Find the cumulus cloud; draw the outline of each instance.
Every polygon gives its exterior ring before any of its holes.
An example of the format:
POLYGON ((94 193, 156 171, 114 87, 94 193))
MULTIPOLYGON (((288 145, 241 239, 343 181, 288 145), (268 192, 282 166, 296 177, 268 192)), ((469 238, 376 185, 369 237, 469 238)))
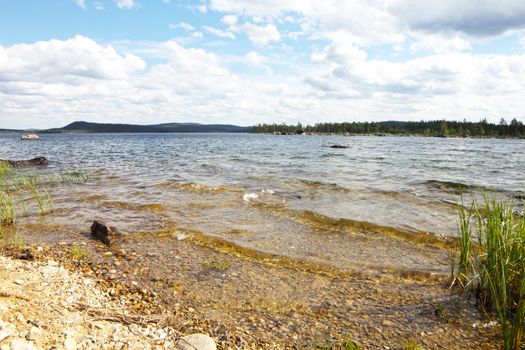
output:
POLYGON ((260 67, 263 63, 265 61, 265 57, 261 55, 254 51, 251 51, 245 55, 244 58, 245 62, 249 65, 256 67, 260 67))
POLYGON ((233 39, 237 38, 234 36, 236 35, 231 32, 219 29, 214 27, 208 26, 201 27, 209 33, 212 34, 221 38, 226 38, 233 39))
POLYGON ((437 0, 422 2, 415 0, 392 0, 388 7, 391 12, 409 25, 412 29, 436 32, 451 30, 474 36, 488 36, 501 34, 509 30, 525 28, 525 2, 518 0, 505 0, 497 1, 475 0, 465 2, 450 0, 437 0))
POLYGON ((238 16, 236 15, 225 15, 221 20, 221 22, 225 24, 230 27, 236 25, 238 21, 238 16))
POLYGON ((414 51, 431 51, 435 53, 448 53, 468 51, 471 47, 470 42, 460 37, 456 36, 445 36, 441 34, 430 34, 413 33, 412 36, 416 41, 410 45, 410 49, 414 51))
POLYGON ((75 4, 76 4, 80 7, 85 10, 87 9, 87 6, 85 0, 73 0, 75 4))
POLYGON ((131 9, 137 6, 137 5, 134 0, 116 0, 116 3, 119 8, 124 9, 131 9))
POLYGON ((244 23, 241 27, 242 31, 245 32, 251 42, 258 46, 265 46, 274 41, 280 41, 281 37, 279 32, 276 26, 272 24, 268 24, 265 26, 260 26, 250 23, 244 23))
POLYGON ((190 24, 186 22, 181 22, 177 24, 170 24, 169 27, 171 29, 182 29, 186 31, 194 31, 195 29, 195 27, 190 24))
POLYGON ((494 36, 512 30, 525 29, 525 2, 518 0, 489 1, 485 0, 460 1, 452 0, 431 0, 422 2, 418 0, 397 0, 377 1, 355 0, 342 1, 338 0, 326 0, 321 2, 313 0, 210 0, 210 8, 216 11, 241 15, 271 18, 281 18, 288 21, 298 16, 310 20, 310 29, 315 22, 319 35, 335 31, 346 31, 350 40, 361 45, 373 43, 401 43, 408 31, 439 33, 459 32, 474 37, 494 36))
POLYGON ((19 44, 9 47, 5 50, 8 58, 0 67, 0 81, 7 82, 26 81, 29 73, 40 82, 60 82, 66 80, 71 82, 86 78, 108 80, 126 78, 132 73, 146 69, 146 63, 139 57, 129 54, 119 54, 110 46, 102 46, 89 38, 77 35, 73 38, 65 41, 60 40, 40 41, 33 44, 19 44))
MULTIPOLYGON (((315 122, 323 118, 331 121, 438 118, 477 119, 484 117, 496 122, 503 116, 520 116, 525 108, 524 92, 525 55, 476 55, 472 53, 449 52, 398 62, 367 58, 356 48, 338 46, 319 52, 323 64, 301 67, 293 74, 252 78, 231 72, 221 56, 202 49, 187 48, 174 41, 159 43, 166 57, 164 61, 148 67, 140 57, 122 52, 109 45, 102 45, 87 37, 77 36, 67 40, 54 40, 0 47, 0 127, 42 127, 59 126, 78 119, 106 122, 152 123, 166 121, 223 122, 247 125, 263 122, 315 122)), ((265 64, 264 57, 254 50, 239 58, 255 66, 265 64)))

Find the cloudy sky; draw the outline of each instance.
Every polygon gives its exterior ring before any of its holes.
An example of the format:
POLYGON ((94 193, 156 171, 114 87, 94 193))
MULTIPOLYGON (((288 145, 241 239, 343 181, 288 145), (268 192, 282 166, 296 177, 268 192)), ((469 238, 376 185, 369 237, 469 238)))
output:
POLYGON ((77 120, 147 124, 168 122, 230 123, 249 126, 261 122, 310 123, 330 121, 461 119, 499 121, 500 117, 525 121, 525 0, 193 0, 11 0, 0 3, 0 128, 56 127, 77 120))

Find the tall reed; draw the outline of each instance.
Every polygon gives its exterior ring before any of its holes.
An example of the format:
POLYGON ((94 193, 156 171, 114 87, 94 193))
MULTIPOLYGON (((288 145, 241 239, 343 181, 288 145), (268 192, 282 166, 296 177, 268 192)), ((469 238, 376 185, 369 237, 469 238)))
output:
POLYGON ((44 175, 22 174, 16 171, 6 162, 0 161, 0 225, 14 225, 18 210, 25 216, 29 215, 24 198, 28 193, 38 206, 39 214, 44 215, 49 213, 54 210, 53 199, 46 187, 54 184, 67 182, 70 183, 79 183, 87 181, 87 176, 79 172, 64 173, 57 175, 44 175))
POLYGON ((522 340, 525 329, 525 217, 514 213, 515 202, 506 203, 497 201, 484 195, 481 208, 475 201, 471 212, 460 209, 459 219, 460 227, 460 252, 459 273, 458 277, 469 279, 469 283, 476 288, 478 297, 486 308, 496 313, 501 329, 505 350, 518 350, 523 348, 522 340), (471 239, 473 235, 471 222, 476 225, 477 244, 473 244, 471 239))

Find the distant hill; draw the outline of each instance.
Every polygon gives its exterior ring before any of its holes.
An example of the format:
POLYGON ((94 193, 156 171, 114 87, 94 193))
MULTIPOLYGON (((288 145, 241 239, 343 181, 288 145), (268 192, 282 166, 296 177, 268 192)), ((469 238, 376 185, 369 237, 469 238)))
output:
POLYGON ((218 124, 179 123, 169 123, 153 125, 114 124, 93 123, 89 122, 78 121, 70 124, 64 127, 46 130, 43 132, 56 133, 171 133, 175 132, 186 133, 196 133, 200 132, 205 133, 215 132, 236 133, 244 133, 251 132, 252 127, 244 127, 232 125, 218 124))

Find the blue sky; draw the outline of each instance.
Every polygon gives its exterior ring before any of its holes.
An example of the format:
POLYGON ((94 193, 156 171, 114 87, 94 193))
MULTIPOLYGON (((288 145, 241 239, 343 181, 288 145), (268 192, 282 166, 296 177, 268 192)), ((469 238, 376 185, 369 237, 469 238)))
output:
POLYGON ((312 123, 321 121, 459 119, 499 121, 500 117, 525 119, 525 2, 513 0, 460 2, 449 0, 383 0, 198 0, 194 1, 160 0, 19 0, 0 3, 0 128, 55 127, 77 120, 147 124, 172 121, 250 125, 261 122, 312 123))

